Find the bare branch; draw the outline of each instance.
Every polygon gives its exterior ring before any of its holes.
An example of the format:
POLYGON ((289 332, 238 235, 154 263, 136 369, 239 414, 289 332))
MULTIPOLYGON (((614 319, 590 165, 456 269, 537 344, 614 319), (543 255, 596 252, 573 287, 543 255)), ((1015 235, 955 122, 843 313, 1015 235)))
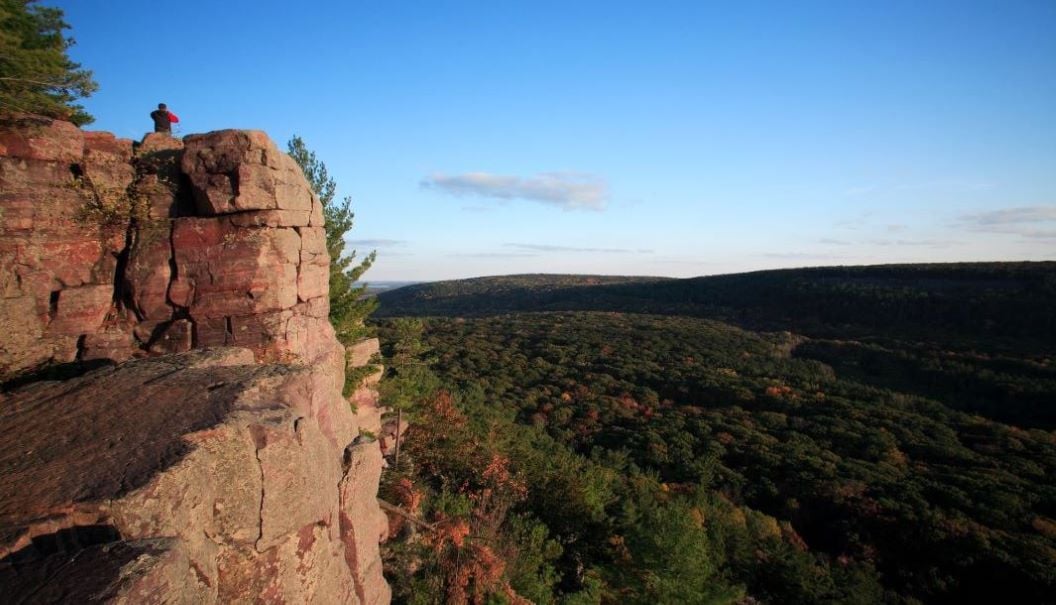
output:
POLYGON ((412 515, 412 514, 397 506, 387 502, 379 498, 378 501, 379 507, 387 511, 401 516, 419 526, 432 531, 436 529, 436 525, 424 521, 412 515))
POLYGON ((49 87, 68 87, 71 85, 66 82, 48 82, 24 78, 8 77, 0 77, 0 81, 18 82, 32 84, 49 87))

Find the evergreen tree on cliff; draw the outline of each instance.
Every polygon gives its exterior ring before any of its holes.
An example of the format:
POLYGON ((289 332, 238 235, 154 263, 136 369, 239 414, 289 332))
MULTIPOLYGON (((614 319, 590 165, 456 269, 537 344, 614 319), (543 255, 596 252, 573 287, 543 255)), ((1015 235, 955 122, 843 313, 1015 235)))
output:
POLYGON ((63 19, 63 11, 57 8, 40 6, 36 0, 0 0, 0 113, 21 113, 68 120, 79 126, 92 122, 93 117, 74 101, 90 95, 98 89, 90 71, 83 69, 69 58, 66 50, 75 43, 62 32, 70 27, 63 19))
POLYGON ((372 252, 355 265, 356 251, 345 254, 345 236, 352 228, 354 215, 350 207, 351 199, 347 197, 339 202, 335 200, 336 184, 329 175, 326 166, 306 146, 300 136, 294 136, 288 143, 288 152, 301 167, 310 185, 322 203, 328 251, 331 259, 329 292, 330 302, 330 319, 342 344, 349 345, 367 334, 362 321, 373 312, 378 303, 374 297, 365 297, 366 285, 355 285, 359 279, 372 264, 377 252, 372 252))

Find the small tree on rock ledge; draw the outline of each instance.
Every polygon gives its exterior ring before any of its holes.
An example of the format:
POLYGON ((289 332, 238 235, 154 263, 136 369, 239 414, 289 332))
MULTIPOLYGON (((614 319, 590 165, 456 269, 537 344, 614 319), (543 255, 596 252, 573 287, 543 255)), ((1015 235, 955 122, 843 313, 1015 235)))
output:
POLYGON ((348 346, 368 334, 364 321, 378 306, 375 298, 366 296, 366 286, 355 284, 375 259, 377 253, 373 251, 357 264, 353 264, 356 257, 356 250, 345 255, 345 236, 352 228, 354 215, 350 208, 351 200, 348 196, 339 202, 335 200, 336 184, 329 175, 326 167, 306 145, 300 137, 295 135, 288 143, 288 153, 300 165, 309 184, 321 202, 324 214, 327 249, 331 259, 329 282, 330 320, 341 343, 348 346))

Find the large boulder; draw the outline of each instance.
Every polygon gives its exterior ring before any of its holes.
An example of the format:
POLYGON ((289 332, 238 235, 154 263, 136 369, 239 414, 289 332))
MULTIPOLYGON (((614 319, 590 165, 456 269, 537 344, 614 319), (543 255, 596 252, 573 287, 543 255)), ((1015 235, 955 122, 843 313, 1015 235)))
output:
POLYGON ((196 346, 248 345, 261 360, 290 353, 311 358, 331 355, 326 330, 329 265, 321 207, 296 163, 260 131, 226 130, 179 139, 161 133, 148 134, 139 145, 104 132, 84 132, 62 121, 20 121, 0 123, 0 325, 9 329, 7 341, 0 344, 0 383, 45 366, 107 357, 116 361, 152 353, 177 352, 196 346))
POLYGON ((188 308, 193 318, 213 318, 269 312, 293 307, 297 302, 298 274, 301 252, 301 238, 294 228, 239 228, 220 218, 189 218, 176 221, 172 237, 177 278, 170 290, 170 297, 175 305, 188 308))
POLYGON ((0 486, 0 581, 14 603, 40 589, 49 569, 64 570, 46 583, 49 594, 117 602, 247 603, 252 602, 387 603, 389 591, 382 577, 377 545, 386 524, 374 497, 383 462, 376 443, 357 441, 350 411, 338 392, 315 389, 325 368, 256 363, 250 350, 227 348, 131 362, 64 382, 37 383, 7 394, 0 407, 0 434, 20 436, 0 441, 0 467, 6 470, 0 486), (89 576, 93 593, 80 585, 89 576))
POLYGON ((223 130, 197 135, 190 135, 184 139, 185 149, 182 162, 182 171, 189 177, 198 209, 202 215, 209 216, 251 210, 278 210, 311 212, 313 196, 300 168, 289 156, 279 151, 267 135, 261 131, 223 130))

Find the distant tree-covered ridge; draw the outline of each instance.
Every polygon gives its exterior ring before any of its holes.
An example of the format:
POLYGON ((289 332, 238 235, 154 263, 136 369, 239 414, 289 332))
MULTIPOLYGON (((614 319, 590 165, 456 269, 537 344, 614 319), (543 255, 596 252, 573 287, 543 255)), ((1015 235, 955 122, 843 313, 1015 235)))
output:
POLYGON ((812 336, 889 337, 939 340, 951 346, 999 348, 1007 344, 1020 351, 1025 345, 1037 350, 1052 349, 1056 334, 1056 262, 1016 262, 864 266, 791 269, 685 279, 634 278, 609 278, 586 276, 515 276, 419 284, 379 294, 382 316, 426 315, 475 317, 514 312, 592 310, 709 317, 760 330, 787 330, 812 336))

